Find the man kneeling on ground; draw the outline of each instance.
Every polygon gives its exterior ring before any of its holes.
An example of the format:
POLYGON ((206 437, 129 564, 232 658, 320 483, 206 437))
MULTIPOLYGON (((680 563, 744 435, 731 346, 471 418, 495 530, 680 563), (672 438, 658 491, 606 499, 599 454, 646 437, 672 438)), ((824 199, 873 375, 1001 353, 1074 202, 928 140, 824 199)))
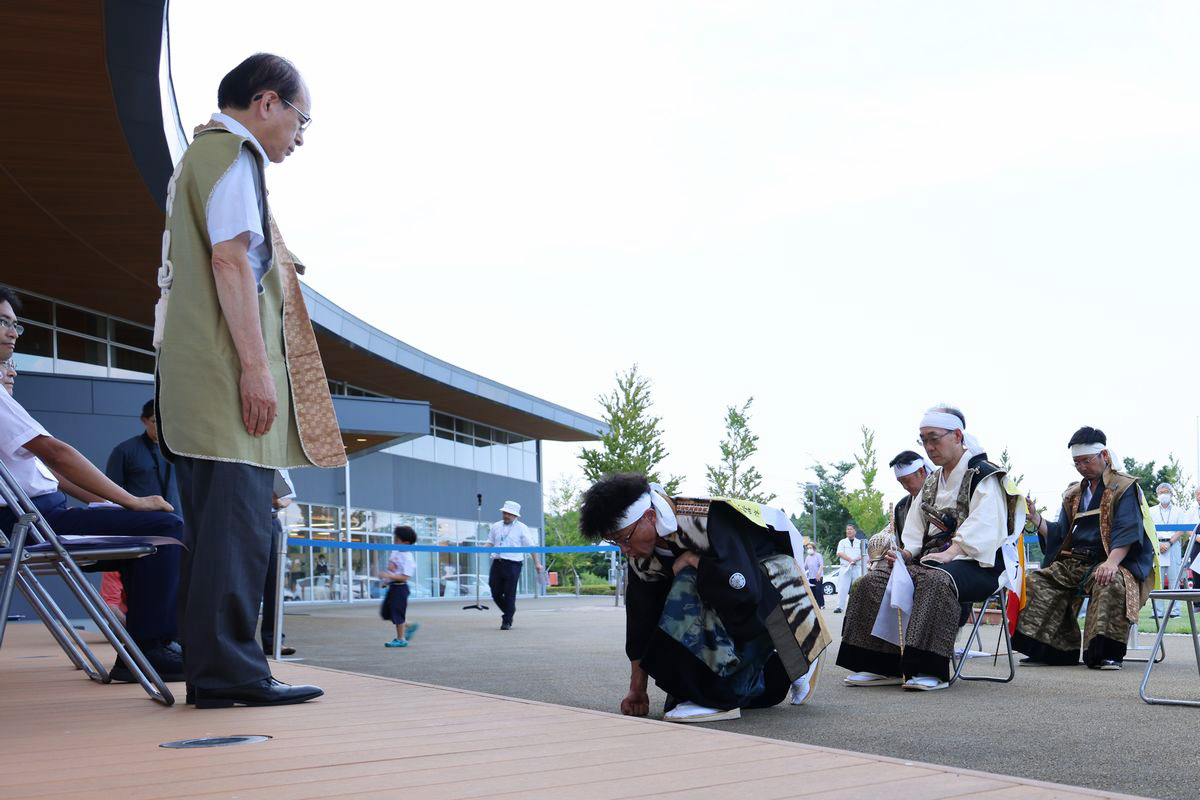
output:
POLYGON ((676 722, 702 722, 740 718, 740 709, 775 706, 792 690, 792 704, 801 704, 809 698, 817 660, 830 639, 803 574, 792 554, 800 539, 785 514, 753 502, 721 499, 667 498, 663 489, 637 474, 621 474, 602 479, 584 494, 580 525, 585 538, 616 543, 629 560, 626 600, 626 652, 631 664, 630 691, 621 703, 622 714, 640 716, 649 714, 648 676, 668 694, 664 719, 676 722))

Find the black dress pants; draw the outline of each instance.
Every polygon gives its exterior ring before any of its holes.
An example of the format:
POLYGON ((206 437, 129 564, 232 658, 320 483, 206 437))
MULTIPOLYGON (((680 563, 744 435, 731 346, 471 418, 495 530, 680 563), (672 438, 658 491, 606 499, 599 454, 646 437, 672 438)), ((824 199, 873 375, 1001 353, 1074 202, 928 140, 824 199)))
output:
MULTIPOLYGON (((175 609, 180 573, 181 547, 170 546, 159 548, 155 554, 141 558, 107 563, 120 574, 127 598, 126 629, 135 642, 153 644, 176 638, 177 631, 175 609)), ((66 495, 60 491, 31 498, 52 529, 59 535, 162 536, 182 540, 184 524, 178 514, 108 508, 69 507, 66 495)), ((16 518, 6 506, 0 509, 0 528, 9 533, 16 518)))
POLYGON ((501 611, 503 623, 511 624, 515 613, 515 602, 518 583, 522 567, 522 562, 497 558, 492 560, 489 578, 489 586, 494 600, 501 611))
POLYGON ((186 680, 195 687, 206 689, 221 689, 265 679, 271 674, 261 644, 256 638, 258 615, 271 554, 273 470, 244 464, 176 456, 184 518, 185 553, 179 592, 179 628, 182 634, 186 680))

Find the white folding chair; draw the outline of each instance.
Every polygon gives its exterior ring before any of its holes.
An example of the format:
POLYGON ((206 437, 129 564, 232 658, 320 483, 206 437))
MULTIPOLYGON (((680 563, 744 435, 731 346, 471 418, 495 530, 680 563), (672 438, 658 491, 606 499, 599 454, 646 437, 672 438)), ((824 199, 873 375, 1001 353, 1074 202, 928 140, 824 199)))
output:
MULTIPOLYGON (((1200 600, 1200 589, 1153 590, 1150 594, 1152 600, 1159 599, 1168 601, 1166 613, 1168 619, 1176 602, 1183 602, 1188 612, 1191 637, 1196 658, 1198 672, 1200 672, 1200 637, 1198 637, 1196 615, 1193 603, 1200 600)), ((1139 689, 1139 695, 1147 704, 1178 705, 1200 707, 1200 699, 1175 699, 1150 696, 1146 691, 1153 669, 1157 662, 1153 660, 1154 653, 1162 647, 1166 627, 1164 623, 1160 628, 1139 689)))

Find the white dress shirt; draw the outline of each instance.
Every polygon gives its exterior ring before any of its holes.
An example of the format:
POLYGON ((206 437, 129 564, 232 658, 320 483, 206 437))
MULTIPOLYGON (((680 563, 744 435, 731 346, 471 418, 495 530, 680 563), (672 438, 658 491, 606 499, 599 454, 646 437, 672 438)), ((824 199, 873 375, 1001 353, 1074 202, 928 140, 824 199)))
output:
MULTIPOLYGON (((952 541, 960 546, 964 553, 955 559, 971 558, 984 567, 994 567, 996 552, 1007 536, 1007 511, 1004 500, 1004 491, 996 475, 990 475, 980 482, 969 502, 969 516, 958 526, 952 541)), ((936 470, 938 489, 934 505, 939 508, 955 508, 962 481, 967 470, 969 455, 965 452, 948 476, 941 467, 936 470)), ((920 493, 910 505, 904 526, 902 541, 904 549, 915 556, 919 554, 928 527, 920 507, 920 493)))
MULTIPOLYGON (((261 292, 261 279, 269 268, 271 255, 269 243, 266 239, 262 223, 262 214, 256 189, 257 166, 252 155, 243 148, 233 166, 219 179, 210 196, 207 208, 207 222, 211 244, 215 244, 234 239, 245 233, 250 233, 249 260, 261 292)), ((235 119, 225 114, 213 114, 212 120, 220 123, 232 133, 247 138, 260 154, 264 165, 271 163, 262 147, 250 131, 235 119)))
MULTIPOLYGON (((15 480, 30 498, 58 491, 58 482, 46 466, 31 453, 23 446, 38 436, 50 436, 45 428, 30 416, 22 406, 5 391, 0 390, 0 458, 15 480)), ((0 508, 8 505, 0 497, 0 508)))
MULTIPOLYGON (((1164 508, 1160 503, 1151 507, 1151 518, 1156 525, 1175 524, 1186 524, 1195 525, 1197 521, 1194 509, 1182 509, 1173 501, 1164 508)), ((1157 535, 1159 542, 1167 542, 1174 536, 1179 536, 1181 541, 1188 536, 1188 531, 1158 531, 1157 535)))
MULTIPOLYGON (((533 547, 537 546, 527 526, 518 519, 509 524, 500 521, 492 524, 486 543, 487 546, 502 547, 533 547)), ((523 563, 525 554, 517 552, 491 553, 492 560, 501 559, 523 563)))

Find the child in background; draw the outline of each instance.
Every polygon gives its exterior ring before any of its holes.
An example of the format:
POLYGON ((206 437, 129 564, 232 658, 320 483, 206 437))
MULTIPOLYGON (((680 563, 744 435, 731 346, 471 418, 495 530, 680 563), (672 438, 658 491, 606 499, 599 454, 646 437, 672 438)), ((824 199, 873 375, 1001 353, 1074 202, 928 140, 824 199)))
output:
MULTIPOLYGON (((388 584, 388 589, 380 610, 382 618, 391 621, 396 627, 396 638, 389 642, 385 643, 385 647, 407 647, 409 643, 408 638, 415 634, 419 627, 417 623, 406 624, 407 603, 409 595, 408 581, 415 577, 416 563, 413 554, 409 551, 396 550, 390 553, 387 570, 379 573, 380 579, 388 584)), ((413 528, 406 526, 397 526, 394 530, 394 541, 398 544, 412 545, 416 543, 417 536, 413 528)))

